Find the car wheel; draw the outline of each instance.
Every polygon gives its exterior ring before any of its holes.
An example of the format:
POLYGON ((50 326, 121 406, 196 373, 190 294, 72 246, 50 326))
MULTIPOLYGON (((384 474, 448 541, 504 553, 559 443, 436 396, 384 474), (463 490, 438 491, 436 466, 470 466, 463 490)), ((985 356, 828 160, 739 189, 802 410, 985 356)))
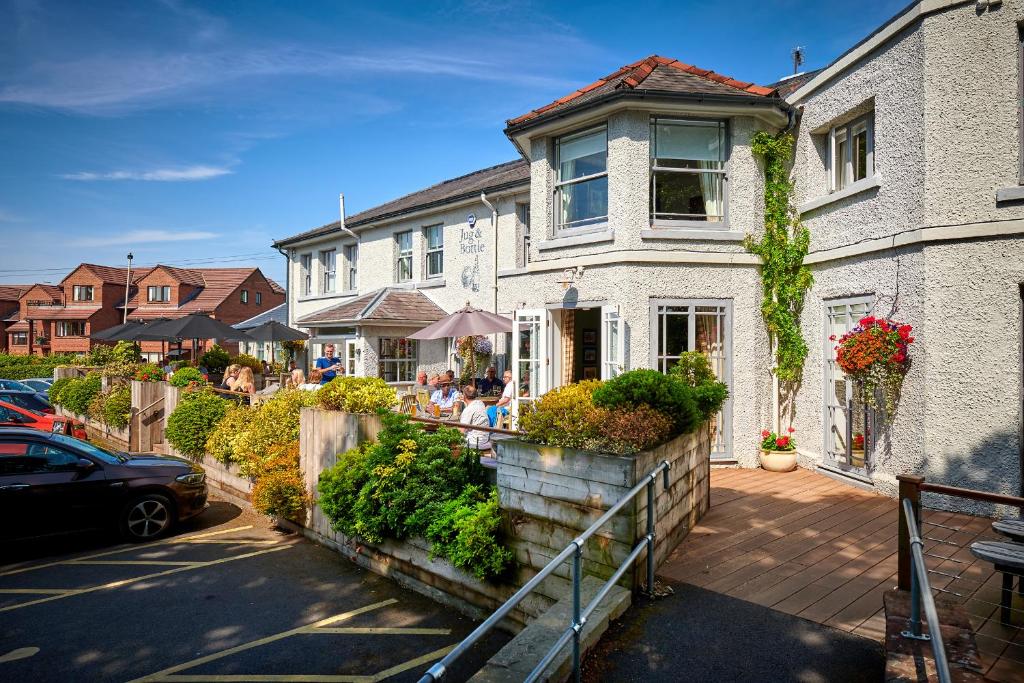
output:
POLYGON ((122 534, 129 540, 135 542, 154 540, 169 530, 173 523, 173 509, 169 500, 164 496, 156 494, 148 494, 132 500, 124 509, 121 515, 120 526, 122 534))

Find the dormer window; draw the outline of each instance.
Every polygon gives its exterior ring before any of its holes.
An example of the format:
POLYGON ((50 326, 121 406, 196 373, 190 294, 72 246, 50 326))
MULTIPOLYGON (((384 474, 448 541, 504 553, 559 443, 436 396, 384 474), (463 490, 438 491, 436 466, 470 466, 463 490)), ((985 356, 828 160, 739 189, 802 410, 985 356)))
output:
POLYGON ((651 160, 651 217, 654 222, 669 225, 684 225, 695 221, 702 227, 725 227, 707 225, 707 223, 724 223, 726 214, 726 164, 728 157, 727 129, 725 121, 692 120, 659 118, 652 121, 650 146, 651 160))
POLYGON ((148 286, 148 302, 169 302, 171 297, 171 286, 148 286))
POLYGON ((558 232, 583 228, 606 222, 608 213, 607 140, 607 128, 602 127, 556 138, 555 145, 556 178, 554 200, 554 212, 558 232))
POLYGON ((75 285, 73 288, 73 300, 77 302, 88 302, 94 300, 94 288, 90 285, 75 285))

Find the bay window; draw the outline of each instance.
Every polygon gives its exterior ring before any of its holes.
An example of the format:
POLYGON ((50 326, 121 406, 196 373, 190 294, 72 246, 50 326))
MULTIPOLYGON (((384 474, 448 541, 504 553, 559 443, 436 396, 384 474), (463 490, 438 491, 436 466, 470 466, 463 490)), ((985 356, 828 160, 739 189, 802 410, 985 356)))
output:
POLYGON ((395 281, 398 282, 412 281, 412 230, 395 234, 396 261, 395 264, 395 281))
POLYGON ((650 197, 650 209, 653 222, 670 225, 698 222, 701 227, 724 227, 726 212, 726 165, 728 158, 728 143, 726 123, 722 121, 690 120, 658 118, 652 121, 650 139, 651 174, 650 197), (707 226, 708 222, 721 224, 721 226, 707 226))
POLYGON ((385 382, 411 382, 415 381, 418 358, 418 341, 402 338, 380 338, 378 355, 379 375, 385 382))
POLYGON ((16 345, 23 346, 28 344, 28 332, 16 332, 10 334, 10 345, 16 345))
POLYGON ((555 139, 555 152, 556 178, 554 200, 554 213, 558 230, 569 230, 591 226, 607 221, 608 209, 607 140, 607 129, 602 127, 555 139))

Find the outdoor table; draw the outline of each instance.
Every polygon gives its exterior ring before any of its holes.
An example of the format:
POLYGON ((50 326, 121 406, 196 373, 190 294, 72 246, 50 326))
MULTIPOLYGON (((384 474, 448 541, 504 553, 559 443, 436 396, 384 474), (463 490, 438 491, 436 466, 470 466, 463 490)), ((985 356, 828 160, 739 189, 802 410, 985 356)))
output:
POLYGON ((1011 608, 1013 593, 1013 577, 1017 576, 1019 580, 1018 589, 1024 596, 1024 544, 1004 541, 979 541, 971 544, 970 549, 972 554, 983 561, 992 563, 996 571, 1003 573, 1001 596, 1001 615, 1000 620, 1003 625, 1011 625, 1011 608))
POLYGON ((1018 519, 1005 519, 992 522, 992 527, 994 531, 1015 541, 1020 542, 1024 542, 1024 520, 1018 519))

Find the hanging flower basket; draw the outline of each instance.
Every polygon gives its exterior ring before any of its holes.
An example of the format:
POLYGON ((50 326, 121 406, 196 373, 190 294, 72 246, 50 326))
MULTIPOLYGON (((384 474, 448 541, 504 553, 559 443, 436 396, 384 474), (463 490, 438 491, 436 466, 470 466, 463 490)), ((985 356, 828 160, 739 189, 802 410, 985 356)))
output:
POLYGON ((466 384, 474 378, 478 368, 487 364, 493 351, 493 346, 489 338, 482 335, 471 335, 456 338, 455 347, 458 355, 462 361, 461 383, 466 384))
MULTIPOLYGON (((879 410, 878 396, 881 390, 887 408, 885 421, 889 422, 896 408, 903 379, 910 365, 908 347, 913 341, 912 326, 883 318, 868 316, 861 319, 858 325, 841 337, 836 346, 836 362, 848 378, 859 383, 864 404, 879 410)), ((834 334, 830 339, 836 341, 834 334)))

